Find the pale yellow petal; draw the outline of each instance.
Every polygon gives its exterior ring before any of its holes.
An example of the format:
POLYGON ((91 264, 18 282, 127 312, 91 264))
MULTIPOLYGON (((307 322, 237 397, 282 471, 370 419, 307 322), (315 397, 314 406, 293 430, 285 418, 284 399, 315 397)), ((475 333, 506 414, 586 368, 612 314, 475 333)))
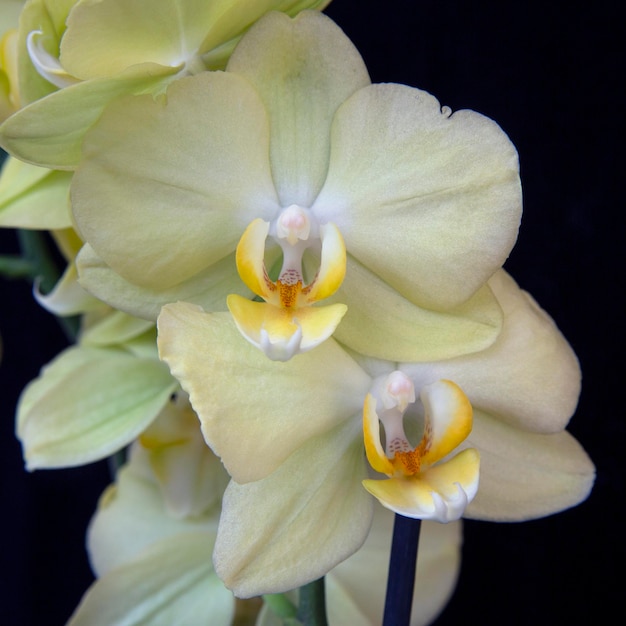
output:
POLYGON ((143 92, 160 83, 170 70, 150 65, 136 75, 111 79, 100 79, 79 83, 55 92, 19 110, 0 126, 0 146, 9 153, 27 162, 50 168, 70 170, 76 167, 81 157, 81 146, 85 133, 96 121, 110 102, 123 95, 143 92))
POLYGON ((71 217, 69 207, 69 188, 72 174, 31 165, 9 156, 3 164, 0 180, 0 226, 5 227, 37 229, 61 229, 71 227, 71 217))
POLYGON ((494 417, 475 411, 473 430, 465 445, 474 447, 479 451, 481 458, 480 488, 476 497, 466 512, 466 517, 496 521, 520 521, 546 516, 576 505, 588 496, 595 478, 595 467, 578 442, 567 432, 552 434, 530 433, 510 426, 494 417))
MULTIPOLYGON (((430 364, 403 364, 400 369, 409 375, 418 387, 441 378, 453 380, 464 390, 473 406, 493 415, 515 427, 540 432, 558 432, 565 427, 575 409, 580 391, 580 368, 575 354, 552 320, 527 293, 521 290, 506 272, 500 271, 488 283, 497 297, 505 316, 502 331, 492 346, 474 354, 430 364)), ((340 334, 349 318, 350 311, 339 329, 340 334)))
POLYGON ((90 564, 96 576, 100 577, 135 559, 150 546, 168 538, 174 539, 179 535, 189 532, 206 532, 207 541, 212 543, 217 529, 219 509, 215 509, 190 519, 177 519, 169 514, 159 488, 145 459, 132 454, 130 462, 118 471, 116 483, 107 488, 99 499, 98 508, 89 525, 87 542, 90 564))
POLYGON ((282 206, 294 204, 305 207, 310 206, 323 184, 327 172, 330 143, 329 131, 333 115, 340 104, 356 90, 370 82, 367 71, 359 54, 337 25, 321 13, 307 11, 292 19, 280 13, 270 13, 252 27, 233 54, 227 66, 228 70, 246 77, 258 91, 269 113, 271 130, 270 158, 273 176, 282 206))
POLYGON ((249 597, 263 593, 284 592, 319 578, 358 549, 368 533, 373 513, 373 500, 360 486, 360 481, 367 474, 357 422, 349 420, 326 434, 310 439, 266 479, 241 485, 232 482, 226 490, 214 556, 216 570, 225 583, 237 596, 249 597))
POLYGON ((79 232, 105 263, 126 280, 149 289, 164 290, 188 280, 234 252, 239 238, 254 217, 269 218, 278 210, 267 156, 269 128, 265 111, 254 89, 242 77, 220 72, 206 72, 173 83, 168 89, 166 102, 156 101, 150 96, 121 99, 112 104, 85 139, 83 161, 74 176, 71 189, 72 207, 79 232))
POLYGON ((255 481, 266 476, 279 467, 290 454, 308 440, 353 417, 358 425, 362 401, 371 383, 370 378, 331 338, 310 352, 298 355, 286 363, 271 361, 260 351, 243 341, 229 314, 207 314, 196 306, 179 303, 164 306, 158 321, 159 354, 190 396, 191 402, 200 419, 206 441, 221 458, 230 474, 239 482, 255 481))
POLYGON ((217 626, 230 626, 234 613, 234 599, 214 573, 211 561, 212 537, 208 532, 188 532, 151 545, 134 560, 111 571, 96 581, 83 597, 80 604, 68 622, 68 626, 109 626, 113 624, 129 626, 162 626, 166 624, 211 624, 217 626))
MULTIPOLYGON (((392 361, 437 361, 485 349, 495 341, 502 323, 502 312, 490 289, 486 285, 462 306, 445 312, 428 310, 415 305, 348 255, 346 276, 340 289, 327 301, 345 303, 349 310, 335 332, 336 339, 350 348, 364 355, 392 361)), ((315 265, 307 260, 307 270, 315 272, 315 265)))
POLYGON ((505 134, 492 120, 472 111, 459 111, 453 114, 428 93, 399 84, 370 85, 355 93, 338 110, 333 123, 328 178, 312 209, 323 221, 333 221, 343 234, 349 253, 404 296, 420 306, 438 309, 458 306, 474 294, 505 261, 516 239, 522 210, 517 152, 505 134))
POLYGON ((210 311, 227 311, 226 300, 228 295, 233 293, 252 298, 252 295, 237 274, 234 252, 204 271, 168 289, 142 287, 128 282, 107 266, 87 243, 82 249, 76 260, 79 273, 79 282, 87 291, 108 304, 129 314, 146 320, 155 321, 163 305, 180 300, 198 304, 210 311))

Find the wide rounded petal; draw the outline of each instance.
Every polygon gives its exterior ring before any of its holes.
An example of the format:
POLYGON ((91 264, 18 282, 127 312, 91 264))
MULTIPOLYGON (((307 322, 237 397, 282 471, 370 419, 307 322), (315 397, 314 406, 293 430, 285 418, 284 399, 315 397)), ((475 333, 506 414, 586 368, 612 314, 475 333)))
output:
POLYGON ((79 274, 79 282, 86 290, 104 302, 131 315, 149 320, 155 321, 163 305, 180 300, 201 305, 208 310, 225 312, 227 296, 233 293, 246 297, 252 297, 251 293, 239 278, 235 265, 234 252, 206 270, 195 275, 191 278, 168 289, 141 287, 127 281, 105 264, 87 243, 77 257, 76 262, 79 274))
POLYGON ((69 15, 66 30, 61 41, 59 58, 64 69, 75 77, 85 80, 95 78, 111 77, 122 72, 130 66, 146 62, 150 62, 165 66, 179 66, 195 53, 210 27, 213 2, 202 0, 101 0, 97 2, 80 2, 75 5, 69 15))
POLYGON ((502 311, 489 287, 485 286, 463 305, 444 312, 429 310, 417 306, 348 255, 346 276, 340 289, 327 301, 347 304, 348 311, 334 334, 336 339, 350 348, 364 355, 392 361, 435 361, 483 350, 495 341, 502 323, 502 311))
POLYGON ((42 370, 41 374, 24 389, 18 405, 17 434, 22 443, 28 469, 76 466, 104 458, 128 444, 156 417, 177 385, 163 365, 154 359, 142 359, 122 351, 83 347, 73 347, 64 351, 42 370))
POLYGON ((171 70, 151 65, 133 75, 110 79, 98 79, 69 86, 32 103, 9 117, 0 127, 0 146, 9 153, 29 163, 57 169, 74 169, 81 158, 81 143, 86 132, 99 118, 107 104, 121 96, 133 93, 141 93, 161 83, 171 70))
POLYGON ((96 581, 83 597, 79 606, 68 622, 68 626, 109 626, 113 624, 124 624, 130 626, 160 626, 164 624, 185 624, 200 623, 218 626, 230 626, 234 613, 234 600, 231 593, 227 591, 213 570, 211 560, 212 534, 205 532, 190 532, 172 537, 150 546, 134 560, 111 571, 96 581))
POLYGON ((239 597, 249 597, 263 593, 284 592, 319 578, 358 549, 369 531, 373 512, 373 500, 359 485, 367 473, 357 420, 347 422, 321 436, 311 439, 282 464, 280 468, 265 479, 243 485, 231 482, 225 493, 214 555, 215 568, 226 585, 239 597))
POLYGON ((580 391, 580 369, 576 356, 552 320, 526 292, 522 291, 506 272, 500 271, 488 282, 504 312, 504 320, 502 331, 492 346, 477 353, 432 364, 404 364, 399 368, 412 378, 417 387, 441 378, 453 380, 463 389, 474 407, 494 415, 515 427, 540 432, 558 432, 565 427, 575 409, 580 391))
POLYGON ((473 111, 460 111, 452 115, 435 98, 423 91, 396 84, 370 85, 357 92, 338 110, 333 123, 330 162, 327 180, 311 210, 322 220, 334 221, 343 233, 348 251, 373 272, 411 301, 427 308, 443 309, 457 306, 472 296, 505 261, 516 239, 521 215, 521 197, 517 153, 508 138, 494 122, 473 111))
POLYGON ((360 55, 349 40, 332 20, 318 12, 305 11, 293 19, 281 13, 270 13, 252 27, 235 50, 227 66, 227 70, 246 77, 257 89, 268 111, 272 130, 270 150, 272 172, 282 207, 294 204, 309 208, 321 188, 327 174, 331 122, 336 109, 346 98, 369 82, 368 74, 360 55))
POLYGON ((578 442, 566 431, 554 434, 542 434, 526 432, 510 426, 489 415, 475 411, 473 431, 463 446, 471 446, 479 451, 481 458, 480 486, 476 497, 466 511, 465 517, 495 521, 521 521, 546 516, 576 505, 587 497, 594 482, 595 472, 593 464, 578 442))
POLYGON ((267 158, 269 130, 265 111, 256 93, 245 80, 232 74, 208 72, 176 81, 167 91, 167 102, 156 101, 150 96, 121 99, 112 104, 85 139, 83 160, 73 179, 71 194, 74 216, 81 235, 109 267, 132 283, 151 289, 167 289, 189 279, 234 251, 242 232, 252 218, 273 215, 276 209, 276 199, 267 158))
POLYGON ((291 453, 312 437, 324 433, 346 420, 359 414, 371 380, 351 358, 331 338, 310 352, 298 355, 286 363, 272 361, 242 338, 229 315, 204 313, 199 307, 183 303, 164 306, 158 320, 159 354, 190 396, 191 403, 200 419, 206 441, 221 458, 232 477, 242 483, 261 479, 277 469, 291 453))
POLYGON ((474 497, 478 488, 480 459, 475 449, 466 449, 447 461, 430 468, 425 472, 412 476, 383 479, 368 479, 363 481, 364 487, 381 502, 383 506, 399 514, 412 518, 437 521, 443 523, 458 520, 464 513, 468 504, 474 497))
POLYGON ((71 218, 69 206, 69 189, 71 178, 71 173, 55 171, 30 165, 9 156, 3 165, 0 181, 0 227, 39 229, 63 229, 71 226, 71 218))
MULTIPOLYGON (((390 549, 394 518, 393 513, 380 506, 376 506, 371 530, 363 546, 353 555, 333 569, 326 577, 326 592, 329 623, 334 625, 367 626, 380 626, 383 616, 390 549)), ((452 594, 459 573, 462 524, 458 522, 443 524, 425 521, 421 526, 411 620, 411 626, 425 626, 431 623, 443 609, 452 594)))

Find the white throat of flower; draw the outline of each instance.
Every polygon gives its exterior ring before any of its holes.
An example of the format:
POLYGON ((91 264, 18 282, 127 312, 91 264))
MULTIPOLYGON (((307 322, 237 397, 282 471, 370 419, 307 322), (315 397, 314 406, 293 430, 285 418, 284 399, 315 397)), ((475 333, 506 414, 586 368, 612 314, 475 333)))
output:
POLYGON ((247 340, 260 349, 272 360, 286 361, 296 354, 310 350, 328 338, 334 331, 348 308, 342 304, 314 307, 315 303, 332 295, 340 286, 346 271, 346 251, 342 236, 333 223, 320 224, 308 209, 295 205, 289 205, 270 223, 257 218, 246 228, 237 248, 236 259, 238 271, 242 279, 252 292, 265 301, 255 302, 236 295, 229 295, 227 302, 238 329, 247 340), (269 236, 281 247, 283 258, 281 269, 275 281, 271 279, 265 265, 265 247, 269 236), (308 248, 321 252, 320 265, 315 277, 309 282, 305 281, 303 269, 303 255, 308 248))

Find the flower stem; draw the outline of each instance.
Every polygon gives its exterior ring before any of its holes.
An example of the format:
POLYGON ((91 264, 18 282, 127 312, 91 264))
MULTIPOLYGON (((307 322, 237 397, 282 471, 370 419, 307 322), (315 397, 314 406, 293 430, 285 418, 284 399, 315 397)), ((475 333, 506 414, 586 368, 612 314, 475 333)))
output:
POLYGON ((395 518, 388 577, 383 626, 408 626, 410 622, 417 557, 417 553, 421 524, 421 520, 409 518, 396 513, 395 518))
POLYGON ((303 626, 327 626, 327 622, 325 598, 324 578, 323 577, 299 588, 299 602, 297 618, 303 626))

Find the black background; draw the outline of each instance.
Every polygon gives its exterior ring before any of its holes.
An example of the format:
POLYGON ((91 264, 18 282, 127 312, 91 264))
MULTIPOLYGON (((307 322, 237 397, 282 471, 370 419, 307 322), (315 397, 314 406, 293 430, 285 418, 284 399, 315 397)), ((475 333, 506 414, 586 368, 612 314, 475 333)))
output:
MULTIPOLYGON (((463 623, 482 625, 602 624, 605 609, 624 614, 619 572, 624 563, 624 451, 626 446, 623 375, 624 336, 623 195, 622 145, 624 140, 623 65, 617 2, 508 2, 337 0, 325 11, 339 23, 364 56, 374 82, 400 82, 429 91, 454 110, 469 107, 496 120, 519 149, 525 206, 519 241, 505 266, 553 317, 578 354, 583 369, 583 393, 568 430, 580 440, 596 464, 598 475, 591 497, 577 508, 540 520, 509 525, 466 521, 462 569, 457 591, 435 626, 463 623)), ((92 580, 84 549, 84 532, 100 492, 108 482, 106 462, 74 469, 24 472, 19 444, 13 433, 13 414, 19 392, 66 343, 57 323, 34 303, 26 283, 0 280, 0 332, 5 346, 0 368, 2 545, 1 550, 0 623, 10 626, 54 626, 63 624, 92 580)), ((2 253, 16 251, 15 233, 0 230, 2 253)))

